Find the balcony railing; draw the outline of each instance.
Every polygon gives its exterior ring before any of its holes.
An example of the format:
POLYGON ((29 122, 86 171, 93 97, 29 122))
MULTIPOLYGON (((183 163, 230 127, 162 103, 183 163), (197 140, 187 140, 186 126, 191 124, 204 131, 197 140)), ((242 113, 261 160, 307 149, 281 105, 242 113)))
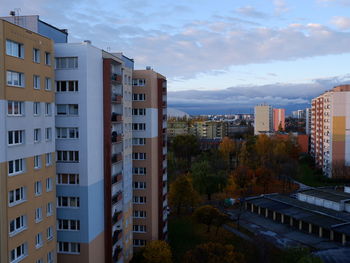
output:
POLYGON ((111 141, 113 143, 118 143, 122 142, 122 135, 117 133, 118 132, 112 132, 112 136, 111 141))
POLYGON ((115 232, 114 230, 112 241, 113 239, 113 245, 115 245, 118 241, 119 240, 121 239, 122 235, 122 230, 116 230, 115 232))
POLYGON ((117 83, 118 84, 122 84, 122 76, 118 74, 113 74, 112 73, 111 78, 112 81, 117 83))
POLYGON ((111 158, 112 163, 116 163, 122 161, 123 157, 121 153, 117 153, 119 154, 113 154, 111 158))
POLYGON ((120 201, 121 199, 122 201, 122 191, 120 191, 116 193, 112 198, 112 203, 113 205, 120 201))
POLYGON ((114 184, 120 182, 122 179, 122 173, 119 173, 112 176, 112 184, 114 184))
POLYGON ((122 215, 122 211, 119 211, 115 212, 112 219, 113 219, 113 224, 116 224, 120 219, 121 221, 122 215))
POLYGON ((163 108, 164 107, 168 106, 167 105, 167 104, 164 100, 162 103, 163 108))
POLYGON ((119 114, 113 112, 111 117, 111 121, 114 122, 122 122, 122 116, 123 115, 119 114))
POLYGON ((122 254, 122 248, 119 246, 117 246, 113 254, 113 259, 115 262, 119 260, 122 254))
POLYGON ((122 98, 124 98, 120 95, 113 94, 112 97, 112 102, 115 103, 119 104, 122 103, 122 98))

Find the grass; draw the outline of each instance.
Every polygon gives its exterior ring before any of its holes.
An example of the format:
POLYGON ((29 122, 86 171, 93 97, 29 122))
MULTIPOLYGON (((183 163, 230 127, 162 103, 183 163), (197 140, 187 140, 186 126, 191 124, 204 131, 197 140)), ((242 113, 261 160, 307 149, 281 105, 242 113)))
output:
POLYGON ((202 243, 212 242, 216 242, 224 244, 231 244, 240 252, 244 255, 247 263, 254 262, 258 262, 257 257, 257 253, 252 253, 255 249, 254 245, 253 245, 230 232, 224 229, 225 228, 220 228, 216 236, 216 227, 212 227, 209 233, 206 232, 206 226, 201 224, 194 222, 190 216, 182 216, 180 217, 171 217, 169 220, 169 243, 172 249, 173 257, 175 262, 182 262, 183 257, 186 252, 191 249, 202 243))

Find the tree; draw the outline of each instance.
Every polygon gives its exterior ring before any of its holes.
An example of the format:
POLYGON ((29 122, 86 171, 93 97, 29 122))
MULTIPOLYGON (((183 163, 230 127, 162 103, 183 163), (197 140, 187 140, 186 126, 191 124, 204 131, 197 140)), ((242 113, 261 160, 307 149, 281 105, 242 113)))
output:
POLYGON ((254 174, 253 170, 246 166, 240 166, 231 174, 232 178, 237 190, 239 191, 241 197, 244 197, 248 188, 251 187, 251 186, 253 182, 254 174))
POLYGON ((142 253, 144 260, 142 260, 146 263, 171 263, 172 261, 172 255, 170 247, 165 241, 157 240, 148 243, 144 249, 143 253, 142 253))
POLYGON ((176 158, 179 158, 187 161, 187 168, 189 168, 191 163, 192 157, 196 156, 199 152, 199 143, 197 138, 193 135, 179 135, 174 138, 172 146, 173 151, 176 158))
POLYGON ((186 263, 243 263, 244 259, 243 255, 235 250, 235 248, 231 245, 225 245, 218 243, 208 242, 210 243, 200 244, 195 248, 189 251, 185 254, 184 261, 186 263))
POLYGON ((170 206, 177 210, 177 214, 180 214, 181 210, 182 207, 187 208, 187 209, 192 207, 199 201, 199 197, 198 193, 194 190, 191 179, 190 177, 185 175, 181 175, 172 183, 170 185, 168 197, 169 202, 170 206))
POLYGON ((304 248, 298 247, 300 248, 290 248, 286 250, 282 256, 282 258, 281 262, 288 263, 323 263, 323 262, 319 257, 313 256, 308 248, 304 248))
POLYGON ((219 146, 219 151, 229 167, 230 167, 232 155, 234 152, 236 148, 235 142, 231 139, 228 137, 224 137, 222 141, 219 146))
POLYGON ((271 159, 272 146, 271 139, 265 134, 259 134, 255 145, 257 154, 258 154, 260 161, 260 165, 265 166, 271 159))
POLYGON ((256 179, 257 184, 261 185, 263 187, 263 191, 265 194, 268 190, 268 186, 271 181, 272 177, 272 174, 270 170, 264 167, 258 167, 260 168, 256 169, 255 173, 257 180, 256 179))
POLYGON ((199 223, 207 225, 207 232, 210 232, 210 228, 212 224, 213 224, 215 219, 217 219, 220 214, 220 211, 216 208, 210 205, 204 205, 206 206, 202 206, 196 209, 193 215, 195 220, 199 223))
POLYGON ((218 217, 214 218, 213 225, 217 226, 216 227, 216 235, 218 234, 219 228, 223 226, 225 223, 229 221, 229 217, 225 214, 220 212, 217 216, 218 217))
POLYGON ((211 195, 219 191, 222 191, 226 183, 226 177, 225 173, 221 171, 221 172, 216 170, 215 173, 212 169, 212 167, 207 160, 203 160, 193 164, 191 169, 192 173, 193 183, 198 191, 202 194, 206 194, 208 199, 211 200, 211 195))

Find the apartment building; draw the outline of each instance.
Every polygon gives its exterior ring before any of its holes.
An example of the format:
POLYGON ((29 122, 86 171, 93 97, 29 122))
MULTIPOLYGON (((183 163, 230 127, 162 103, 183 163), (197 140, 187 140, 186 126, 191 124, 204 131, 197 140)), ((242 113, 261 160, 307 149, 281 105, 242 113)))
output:
POLYGON ((308 135, 312 134, 311 133, 311 123, 312 113, 312 109, 310 108, 306 108, 305 111, 305 133, 308 135))
POLYGON ((266 105, 262 104, 264 105, 259 105, 255 106, 254 111, 255 111, 254 116, 254 134, 257 135, 261 133, 268 133, 273 131, 273 111, 271 106, 270 105, 266 105))
POLYGON ((169 138, 173 138, 179 135, 185 135, 189 134, 190 126, 189 121, 185 120, 168 120, 167 125, 168 125, 167 130, 167 134, 169 138))
POLYGON ((133 101, 132 105, 133 119, 133 208, 133 244, 135 248, 143 246, 150 240, 167 239, 167 156, 166 133, 167 125, 166 121, 167 117, 166 112, 166 78, 149 68, 145 70, 135 70, 133 73, 133 101))
POLYGON ((349 140, 350 118, 350 85, 343 85, 335 87, 331 90, 324 93, 312 100, 311 134, 311 148, 310 152, 314 156, 316 165, 322 168, 325 175, 329 177, 333 175, 334 168, 339 167, 343 170, 346 167, 350 166, 350 144, 349 140))
POLYGON ((56 56, 56 121, 57 183, 58 261, 67 263, 79 261, 84 262, 128 262, 132 256, 132 145, 131 121, 132 73, 133 62, 120 54, 111 54, 93 46, 88 40, 82 43, 55 44, 56 56), (125 66, 124 60, 128 60, 129 64, 125 66))
POLYGON ((285 129, 285 109, 273 109, 273 130, 276 131, 284 131, 285 129))
POLYGON ((0 47, 0 136, 0 206, 0 262, 37 262, 56 262, 56 222, 55 159, 55 135, 54 104, 55 96, 53 88, 54 74, 53 62, 54 50, 52 40, 36 33, 4 20, 0 19, 0 38, 2 39, 0 47))
POLYGON ((224 121, 195 121, 194 123, 194 127, 193 131, 195 135, 201 138, 212 139, 221 139, 228 135, 228 122, 224 121))

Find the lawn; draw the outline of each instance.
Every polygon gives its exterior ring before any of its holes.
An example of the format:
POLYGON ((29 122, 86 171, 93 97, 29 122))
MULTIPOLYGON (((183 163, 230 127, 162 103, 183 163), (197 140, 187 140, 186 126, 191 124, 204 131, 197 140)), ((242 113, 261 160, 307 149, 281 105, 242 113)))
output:
POLYGON ((206 232, 206 227, 207 226, 195 223, 190 216, 182 216, 180 217, 175 217, 169 218, 169 243, 171 247, 175 263, 177 262, 181 262, 184 255, 187 251, 193 248, 197 245, 203 243, 212 242, 216 242, 224 244, 231 244, 240 252, 244 255, 247 263, 254 262, 258 262, 257 260, 258 254, 253 252, 256 250, 253 244, 251 244, 228 231, 222 228, 219 229, 218 234, 216 234, 216 227, 212 227, 209 233, 206 232))

